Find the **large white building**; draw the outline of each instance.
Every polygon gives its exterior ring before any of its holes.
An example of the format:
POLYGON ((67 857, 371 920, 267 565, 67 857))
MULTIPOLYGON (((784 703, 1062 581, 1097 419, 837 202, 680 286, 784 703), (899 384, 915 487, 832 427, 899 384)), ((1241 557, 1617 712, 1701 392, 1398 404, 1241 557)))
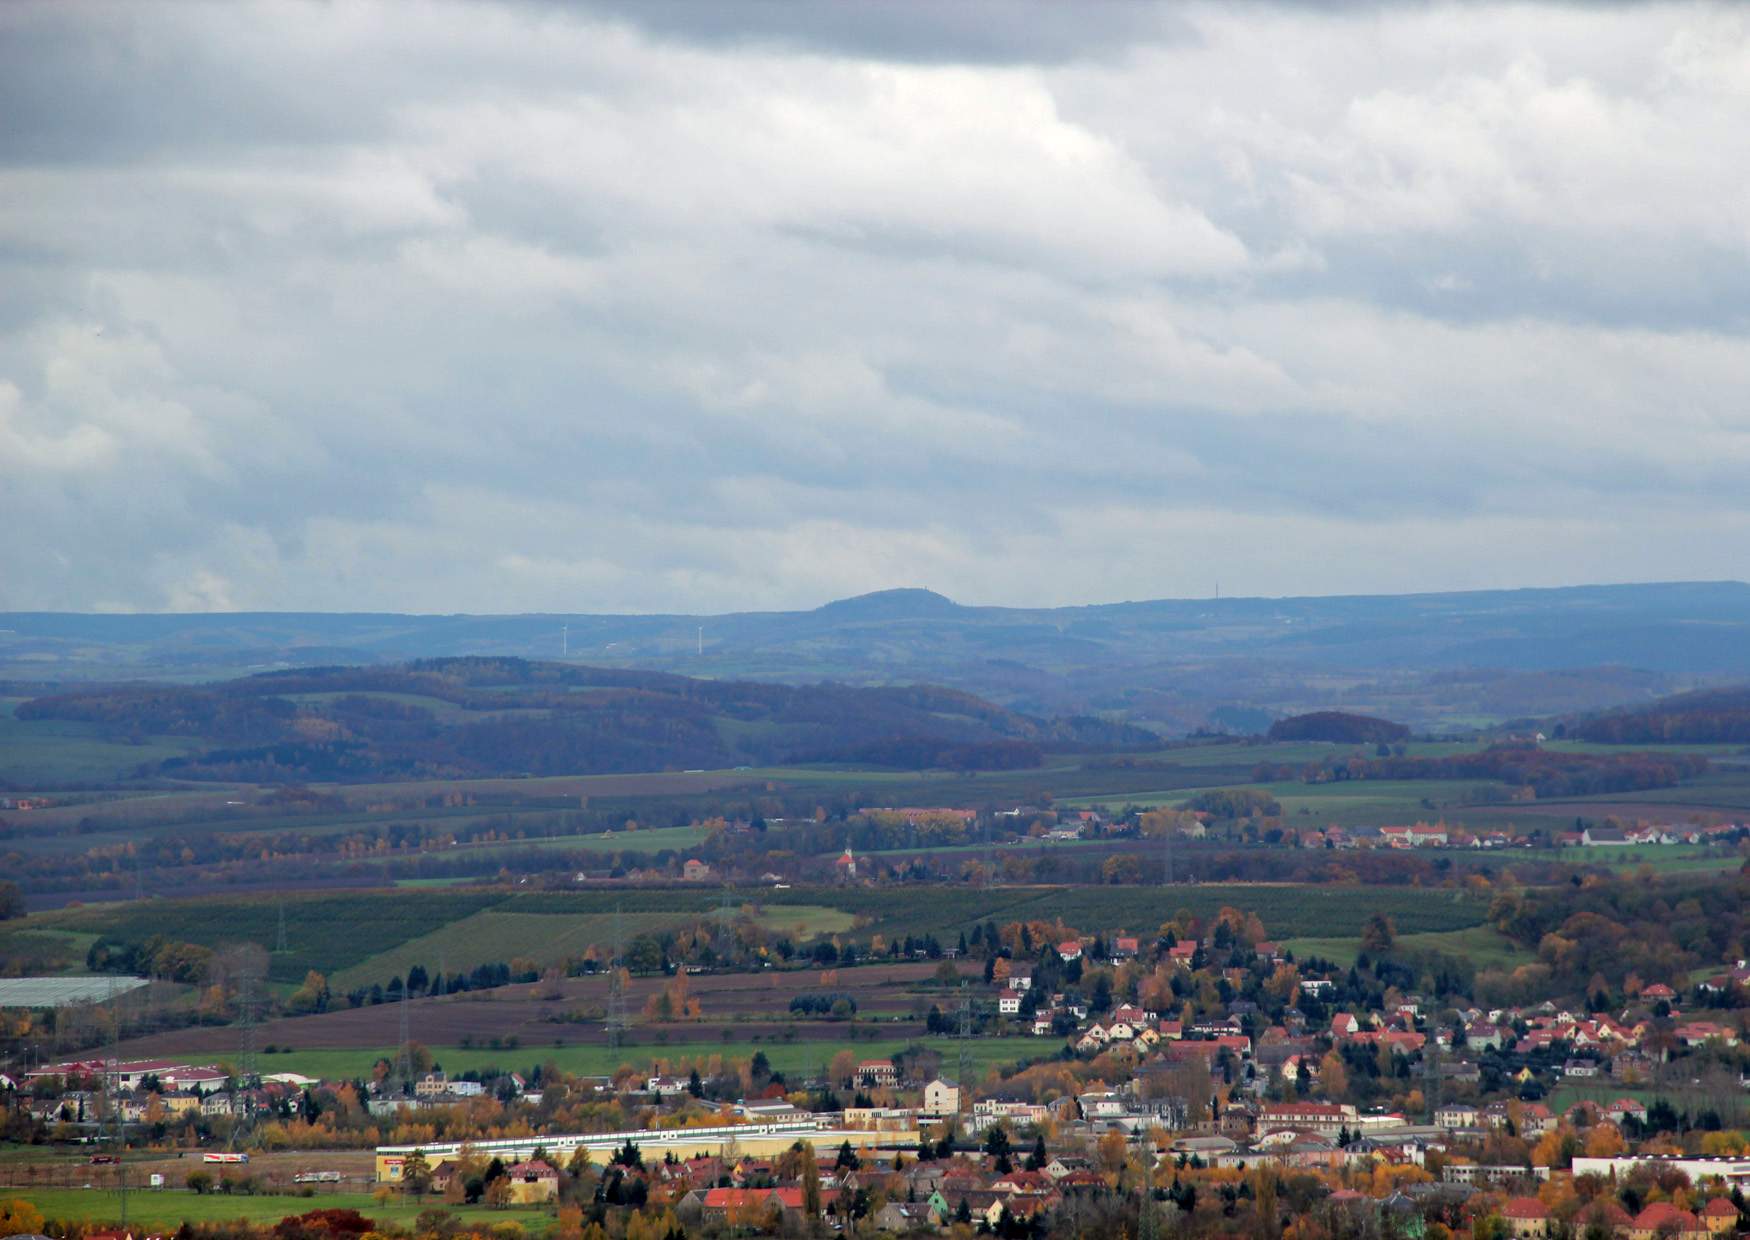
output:
POLYGON ((1575 1156, 1571 1172, 1576 1176, 1596 1174, 1609 1178, 1615 1178, 1629 1173, 1639 1166, 1683 1171, 1694 1184, 1706 1179, 1719 1179, 1731 1185, 1750 1185, 1750 1156, 1691 1156, 1650 1154, 1603 1157, 1575 1156))

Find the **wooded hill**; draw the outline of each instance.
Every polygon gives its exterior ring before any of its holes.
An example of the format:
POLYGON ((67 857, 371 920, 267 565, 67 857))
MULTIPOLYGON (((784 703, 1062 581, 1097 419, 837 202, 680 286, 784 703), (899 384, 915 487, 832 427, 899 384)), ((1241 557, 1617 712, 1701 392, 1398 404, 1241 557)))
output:
POLYGON ((664 673, 583 667, 503 658, 425 660, 397 667, 297 669, 201 686, 124 685, 38 697, 16 707, 19 721, 71 721, 95 725, 114 738, 193 737, 205 748, 141 768, 140 776, 261 782, 354 781, 649 771, 829 761, 963 769, 1013 769, 1039 765, 1043 749, 1110 749, 1158 743, 1147 730, 1090 718, 1044 719, 1009 711, 963 692, 926 686, 875 688, 698 680, 664 673))
POLYGON ((1333 711, 1322 711, 1277 720, 1268 730, 1269 740, 1307 740, 1343 743, 1388 743, 1408 739, 1411 730, 1402 724, 1369 716, 1333 711))
POLYGON ((548 659, 568 654, 588 664, 761 682, 875 685, 924 682, 956 688, 1033 715, 1095 714, 1146 721, 1175 736, 1204 730, 1250 735, 1281 717, 1332 708, 1332 678, 1351 685, 1339 703, 1344 710, 1398 720, 1418 731, 1453 731, 1483 719, 1546 718, 1599 710, 1691 687, 1750 678, 1750 584, 1719 581, 1368 597, 1169 599, 1061 607, 964 606, 924 589, 887 590, 799 611, 690 615, 444 615, 237 613, 155 615, 0 613, 0 677, 57 680, 217 680, 268 667, 400 664, 411 659, 466 656, 548 659))
POLYGON ((1693 743, 1750 743, 1750 685, 1674 695, 1643 706, 1626 708, 1579 720, 1566 728, 1568 734, 1591 742, 1617 744, 1693 743))

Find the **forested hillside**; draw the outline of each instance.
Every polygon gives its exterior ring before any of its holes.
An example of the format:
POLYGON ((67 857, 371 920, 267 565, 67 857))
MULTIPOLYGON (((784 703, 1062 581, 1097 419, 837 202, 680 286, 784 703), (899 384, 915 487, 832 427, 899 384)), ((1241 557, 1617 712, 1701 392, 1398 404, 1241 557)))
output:
POLYGON ((1311 740, 1344 743, 1386 743, 1405 740, 1411 731, 1403 725, 1381 718, 1326 710, 1278 720, 1269 728, 1268 737, 1272 740, 1311 740))
POLYGON ((1573 735, 1588 741, 1615 744, 1681 743, 1750 743, 1750 687, 1738 687, 1674 695, 1644 706, 1614 711, 1582 720, 1569 729, 1573 735))
POLYGON ((0 613, 0 677, 48 681, 221 679, 264 668, 354 664, 397 665, 409 659, 463 656, 577 659, 590 664, 761 682, 878 685, 925 682, 957 688, 1014 710, 1038 715, 1097 714, 1140 720, 1176 736, 1203 730, 1252 735, 1284 716, 1333 711, 1394 719, 1419 732, 1467 729, 1477 721, 1573 715, 1750 675, 1750 585, 1723 581, 1367 597, 1173 599, 1062 607, 969 607, 925 590, 888 590, 801 611, 689 615, 429 615, 262 613, 147 615, 0 613))
POLYGON ((697 680, 661 673, 582 667, 499 658, 426 660, 394 668, 319 668, 273 673, 205 686, 124 685, 39 697, 18 705, 15 716, 24 723, 61 721, 95 725, 117 740, 186 736, 202 742, 197 752, 142 766, 141 776, 274 782, 478 777, 521 774, 604 773, 819 761, 1009 770, 1038 765, 1044 749, 1110 748, 1154 743, 1145 730, 1088 718, 1042 719, 1002 709, 969 694, 930 687, 856 688, 697 680))

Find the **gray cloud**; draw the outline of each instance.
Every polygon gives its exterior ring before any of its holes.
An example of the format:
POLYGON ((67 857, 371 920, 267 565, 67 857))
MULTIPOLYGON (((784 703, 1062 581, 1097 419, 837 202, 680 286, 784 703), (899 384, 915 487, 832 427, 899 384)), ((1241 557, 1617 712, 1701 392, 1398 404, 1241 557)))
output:
POLYGON ((1119 0, 1071 5, 1039 0, 967 0, 953 5, 920 0, 894 0, 873 4, 818 5, 783 3, 778 0, 731 0, 705 5, 679 0, 589 0, 590 10, 656 37, 727 50, 764 46, 840 56, 923 63, 1056 64, 1078 59, 1111 57, 1134 45, 1187 39, 1193 32, 1168 6, 1123 3, 1119 0))
POLYGON ((0 526, 0 607, 681 610, 803 605, 881 585, 928 584, 971 602, 1053 602, 1227 590, 1321 592, 1747 575, 1743 471, 1750 458, 1750 168, 1729 157, 1750 114, 1750 32, 1730 6, 1147 6, 629 5, 261 4, 0 7, 0 116, 0 222, 0 526))

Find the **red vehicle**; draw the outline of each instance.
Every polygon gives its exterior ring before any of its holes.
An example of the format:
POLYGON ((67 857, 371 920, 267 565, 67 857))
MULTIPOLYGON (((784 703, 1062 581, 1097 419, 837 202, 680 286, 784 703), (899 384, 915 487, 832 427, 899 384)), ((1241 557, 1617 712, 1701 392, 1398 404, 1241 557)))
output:
POLYGON ((122 1161, 119 1155, 111 1154, 95 1154, 89 1157, 90 1165, 107 1165, 118 1164, 122 1161))

